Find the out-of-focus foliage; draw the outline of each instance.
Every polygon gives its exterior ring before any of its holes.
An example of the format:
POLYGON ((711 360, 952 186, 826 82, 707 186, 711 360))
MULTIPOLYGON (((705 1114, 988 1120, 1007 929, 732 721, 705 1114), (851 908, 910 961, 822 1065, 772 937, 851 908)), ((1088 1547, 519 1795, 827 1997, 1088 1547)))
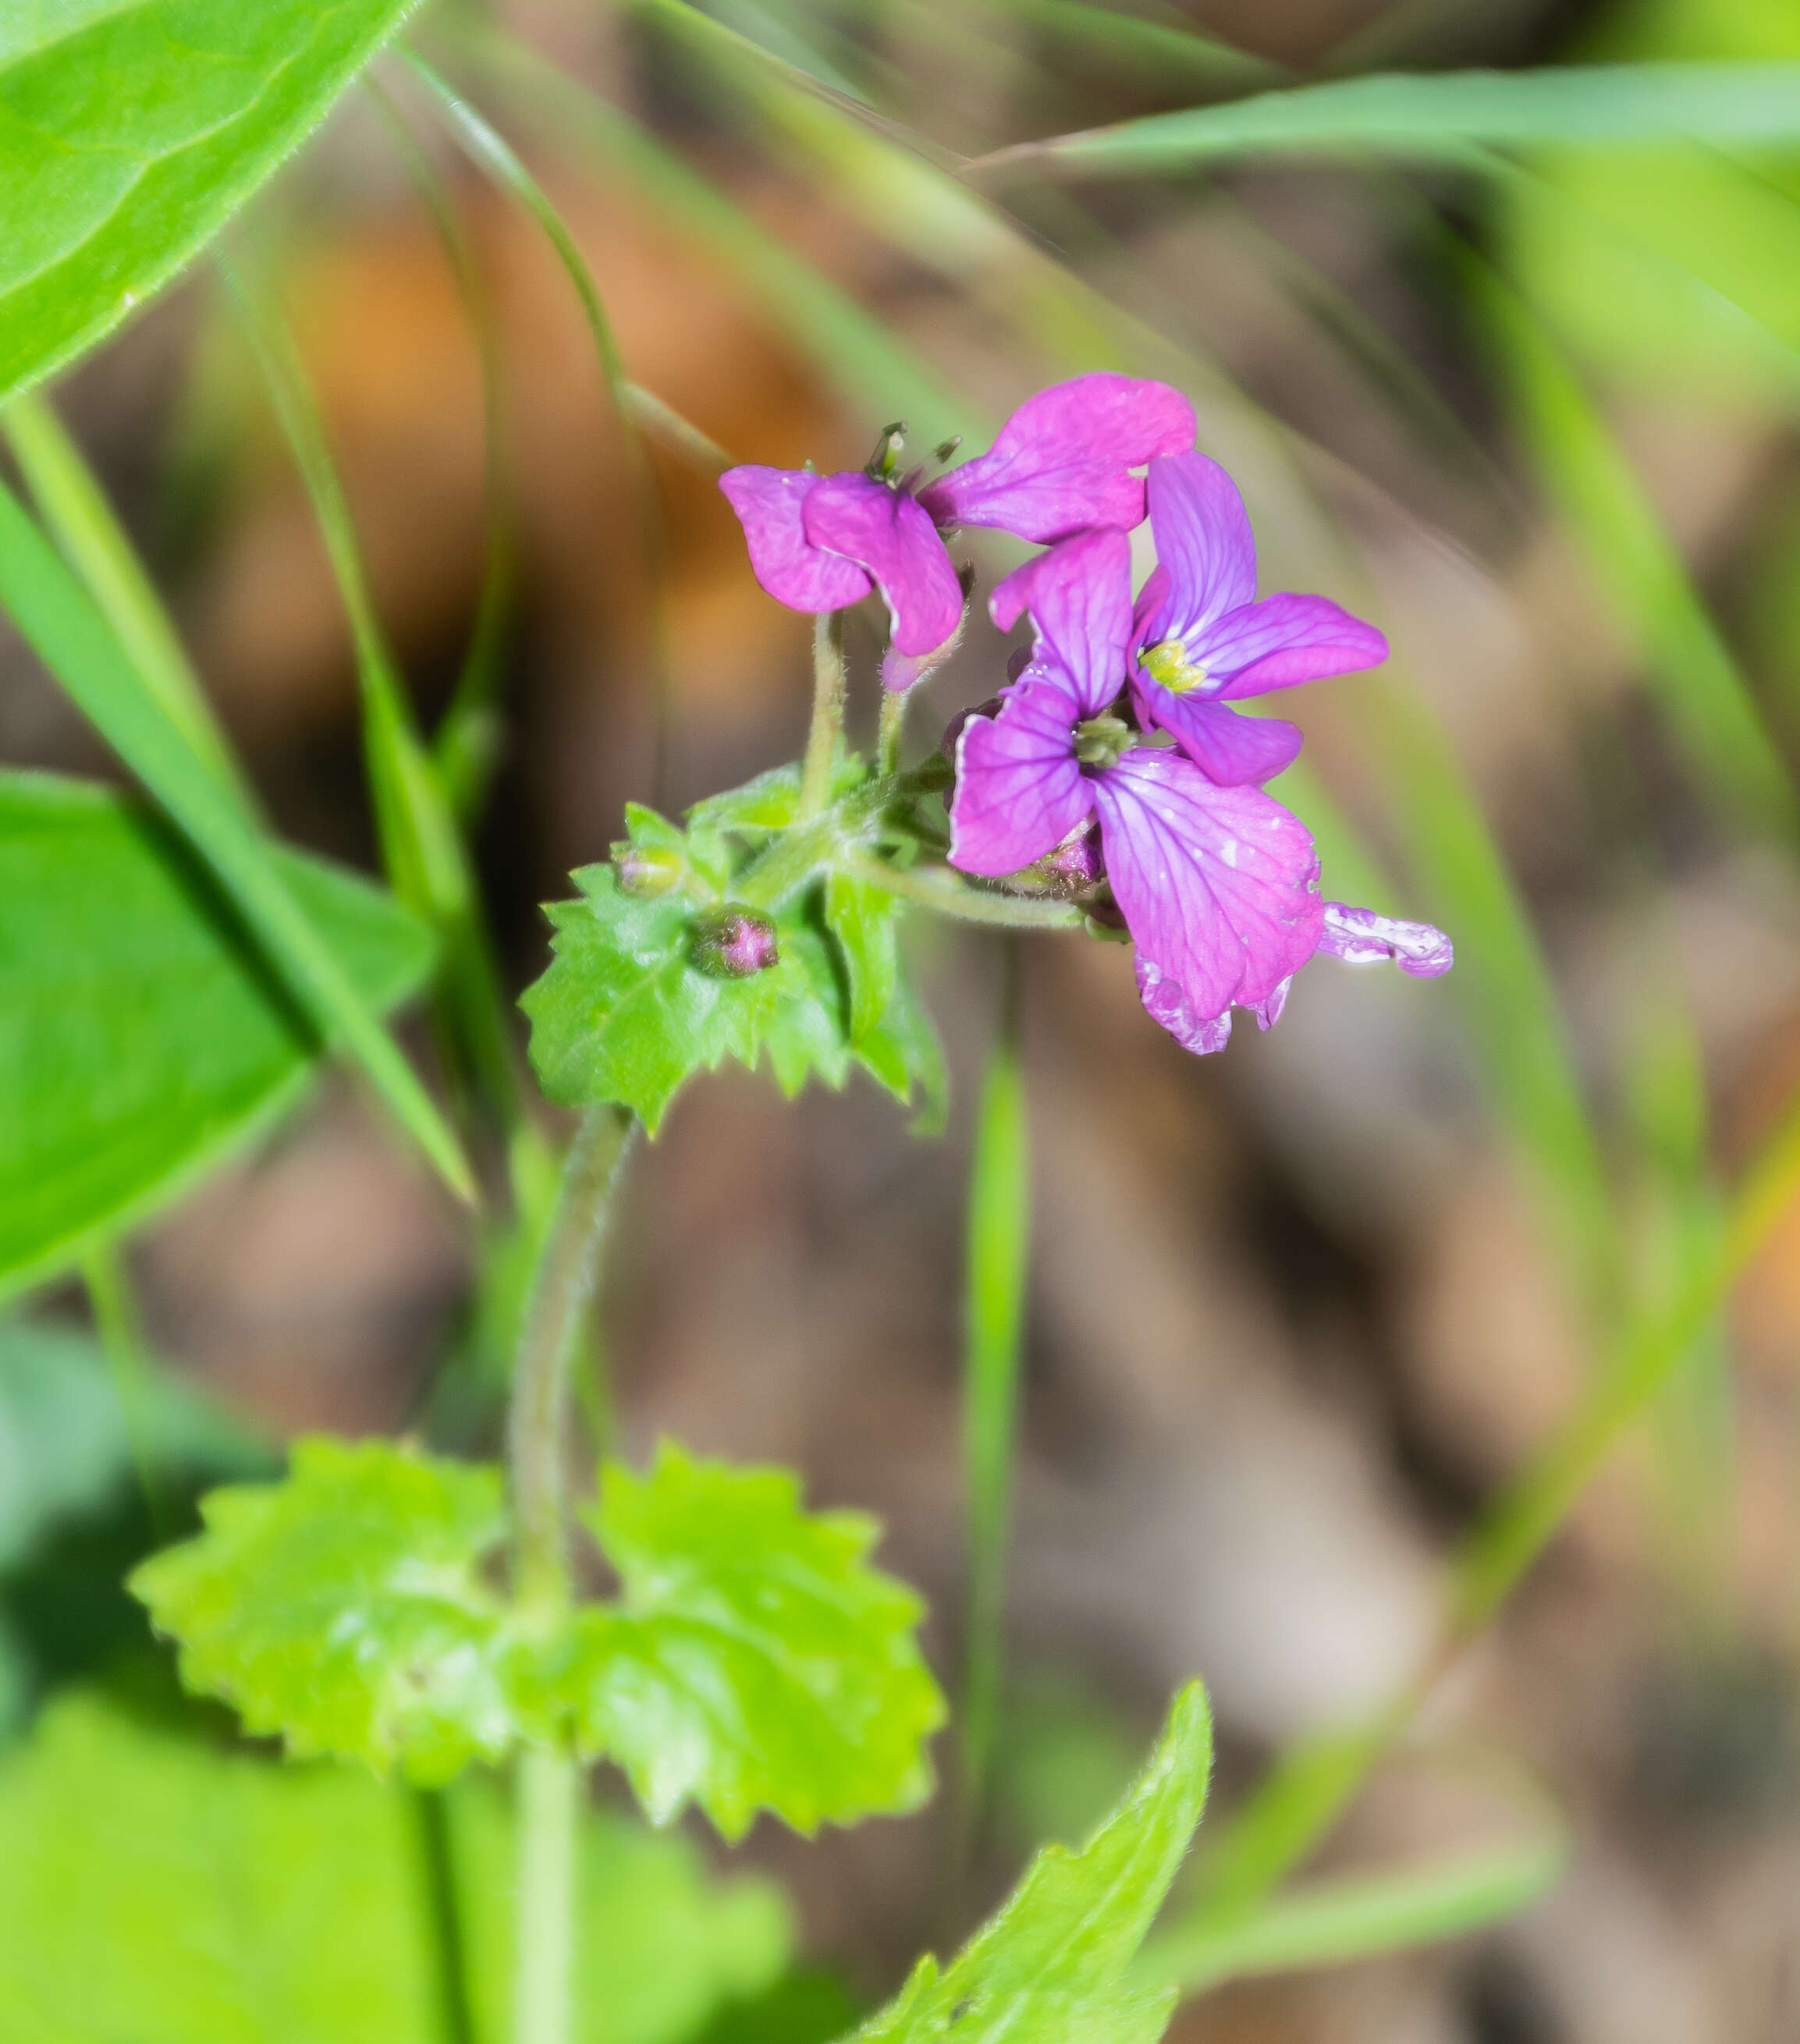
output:
MULTIPOLYGON (((272 978, 234 911, 172 832, 153 813, 92 786, 43 775, 0 777, 0 1270, 2 1291, 64 1269, 92 1239, 153 1212, 294 1102, 317 1061, 318 1042, 272 978)), ((430 956, 424 932, 388 897, 339 869, 284 853, 277 869, 298 905, 371 1007, 387 1008, 420 983, 430 956)))
MULTIPOLYGON (((140 2044, 436 2044, 446 2034, 447 1995, 468 2013, 470 2044, 503 2044, 510 1987, 510 1821, 495 1789, 481 1782, 460 1788, 435 1809, 415 1792, 377 1784, 360 1771, 318 1765, 291 1768, 208 1746, 106 1698, 75 1692, 48 1712, 33 1742, 0 1765, 0 1993, 9 2039, 33 2044, 129 2038, 140 2044)), ((756 1879, 709 1881, 692 1845, 597 1812, 583 1819, 579 1843, 580 1944, 578 2044, 684 2044, 737 2000, 763 1995, 782 1976, 790 1953, 788 1913, 777 1891, 756 1879)))
POLYGON ((0 26, 0 400, 49 372, 104 336, 187 262, 321 118, 334 99, 403 18, 412 0, 263 0, 248 9, 225 0, 48 0, 10 10, 0 26))

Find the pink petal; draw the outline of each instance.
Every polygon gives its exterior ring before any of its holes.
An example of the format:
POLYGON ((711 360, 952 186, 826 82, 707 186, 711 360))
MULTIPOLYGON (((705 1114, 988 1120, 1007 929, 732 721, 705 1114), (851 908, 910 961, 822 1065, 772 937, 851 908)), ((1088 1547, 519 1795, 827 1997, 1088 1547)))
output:
POLYGON ((960 627, 964 601, 962 587, 944 545, 931 520, 911 496, 855 471, 823 478, 806 498, 803 510, 806 536, 813 544, 864 569, 881 590, 889 610, 893 645, 902 655, 931 654, 953 636, 960 627))
POLYGON ((1290 813, 1253 787, 1217 786, 1177 753, 1138 747, 1090 782, 1102 828, 1106 872, 1156 1001, 1145 1003, 1172 1033, 1192 1035, 1236 1003, 1254 1008, 1267 1001, 1317 947, 1324 912, 1315 888, 1318 866, 1310 835, 1290 813))
POLYGON ((1175 981, 1163 978, 1160 970, 1140 951, 1136 957, 1136 973, 1141 1000, 1147 1012, 1175 1037, 1182 1047, 1195 1055, 1214 1054, 1226 1048, 1233 1022, 1230 1009, 1208 1019, 1194 1016, 1181 987, 1175 981))
POLYGON ((1068 682, 1052 670, 1033 666, 1006 690, 998 717, 971 717, 956 741, 956 781, 949 808, 952 839, 948 861, 964 871, 994 878, 1019 871, 1054 849, 1093 813, 1093 789, 1075 762, 1072 729, 1079 712, 1068 682))
POLYGON ((1242 606, 1221 617, 1190 642, 1190 657, 1219 686, 1208 691, 1222 699, 1241 697, 1373 667, 1387 658, 1389 648, 1384 635, 1323 597, 1283 594, 1242 606))
POLYGON ((1284 720, 1247 715, 1196 693, 1178 695, 1140 674, 1133 676, 1133 694, 1146 720, 1170 733, 1184 754, 1217 783, 1263 783, 1286 770, 1302 749, 1302 735, 1297 726, 1284 720))
POLYGON ((1392 962, 1413 977, 1436 977, 1449 971, 1454 962, 1453 944, 1448 936, 1430 924, 1382 916, 1370 909, 1326 902, 1318 948, 1354 964, 1392 962))
MULTIPOLYGON (((1188 640, 1222 613, 1251 601, 1256 590, 1256 548, 1248 517, 1236 486, 1223 467, 1195 451, 1152 462, 1148 472, 1148 503, 1159 563, 1158 601, 1151 609, 1140 600, 1144 644, 1152 644, 1171 638, 1188 640)), ((1144 599, 1150 599, 1152 585, 1147 583, 1144 599)))
POLYGON ((1095 715, 1119 694, 1126 677, 1125 655, 1132 630, 1129 540, 1121 529, 1100 529, 1082 533, 1029 562, 998 584, 990 599, 990 613, 1001 630, 1008 630, 1028 609, 1040 644, 1072 682, 1078 705, 1074 720, 1095 715))
POLYGON ((765 591, 779 602, 801 612, 816 613, 844 608, 870 593, 871 578, 860 567, 814 546, 806 537, 802 517, 806 499, 824 479, 808 471, 791 471, 746 464, 726 471, 718 482, 743 524, 753 573, 765 591))
POLYGON ((1153 458, 1191 446, 1196 428, 1192 408, 1179 392, 1160 382, 1097 371, 1052 387, 1027 400, 1006 422, 989 451, 923 488, 920 500, 939 524, 994 526, 1046 544, 1096 525, 1129 528, 1144 516, 1144 484, 1129 472, 1153 458))

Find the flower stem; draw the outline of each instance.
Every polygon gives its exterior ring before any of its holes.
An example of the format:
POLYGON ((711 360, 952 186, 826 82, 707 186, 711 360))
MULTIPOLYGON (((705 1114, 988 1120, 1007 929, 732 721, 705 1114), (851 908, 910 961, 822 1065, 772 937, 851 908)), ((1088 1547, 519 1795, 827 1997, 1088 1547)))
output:
MULTIPOLYGON (((615 1107, 589 1109, 569 1149, 557 1203, 535 1275, 516 1366, 509 1417, 508 1449, 517 1527, 515 1595, 521 1605, 554 1610, 567 1602, 571 1593, 564 1460, 571 1357, 596 1284, 599 1252, 613 1190, 637 1124, 615 1107)), ((578 1765, 566 1750, 532 1747, 522 1752, 517 1765, 514 2044, 571 2044, 575 1906, 575 1827, 580 1789, 578 1765)))
POLYGON ((898 868, 869 857, 851 857, 844 863, 860 877, 897 895, 953 918, 987 925, 1044 932, 1081 929, 1084 920, 1081 911, 1071 905, 1033 897, 1012 895, 971 885, 950 875, 947 869, 934 866, 898 868))
POLYGON ((814 690, 812 718, 804 760, 798 814, 802 820, 817 816, 827 806, 842 723, 845 691, 842 613, 831 611, 815 617, 813 644, 814 690))
POLYGON ((963 1450, 968 1535, 967 1624, 961 1753, 961 1845, 966 1853, 978 1830, 998 1721, 1006 1562, 1013 1503, 1020 1365, 1026 1296, 1031 1221, 1026 1107, 1020 1050, 1019 964, 1016 939, 1004 943, 999 1023, 979 1108, 971 1169, 966 1274, 963 1450))
POLYGON ((909 691, 884 690, 882 696, 877 755, 877 772, 885 778, 898 772, 900 744, 909 691))

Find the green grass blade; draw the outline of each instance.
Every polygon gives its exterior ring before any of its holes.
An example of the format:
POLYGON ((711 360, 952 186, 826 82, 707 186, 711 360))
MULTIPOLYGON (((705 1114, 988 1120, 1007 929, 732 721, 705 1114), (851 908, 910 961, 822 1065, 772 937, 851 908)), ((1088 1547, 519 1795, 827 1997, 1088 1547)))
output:
POLYGON ((1002 1013, 978 1108, 970 1170, 965 1285, 965 1349, 963 1424, 967 1542, 967 1597, 961 1746, 965 1826, 976 1824, 998 1730, 1006 1565, 1014 1486, 1019 1385, 1031 1235, 1029 1139, 1020 1037, 1017 939, 1003 939, 1002 1013))
POLYGON ((0 486, 0 599, 40 658, 131 771, 168 813, 241 912, 307 1017, 326 1039, 340 1039, 361 1066, 381 1097, 460 1197, 473 1197, 473 1181, 458 1140, 397 1047, 359 994, 340 963, 314 932, 271 861, 268 848, 146 685, 79 583, 10 492, 0 486))
POLYGON ((385 866, 396 893, 438 933, 443 951, 437 1002, 441 1034, 456 1075, 511 1128, 522 1111, 507 1035, 507 1017, 473 874, 454 813, 419 731, 377 617, 349 508, 293 337, 272 300, 226 266, 226 281, 312 504, 351 628, 362 694, 365 759, 385 866))
POLYGON ((254 803, 242 772, 156 590, 80 451, 46 399, 35 394, 16 398, 0 415, 0 424, 44 523, 85 582, 143 682, 221 786, 238 801, 247 819, 255 815, 254 803))
POLYGON ((154 1424, 155 1367, 146 1349, 135 1290, 116 1243, 94 1246, 83 1261, 83 1275, 97 1332, 111 1374, 129 1450, 153 1536, 160 1545, 172 1537, 175 1528, 154 1424))
POLYGON ((1673 140, 1739 148, 1800 141, 1800 63, 1669 63, 1562 67, 1509 72, 1475 71, 1425 75, 1384 74, 1264 93, 1219 106, 1158 114, 1002 149, 970 167, 1067 170, 1086 176, 1165 175, 1237 156, 1297 153, 1361 154, 1459 163, 1469 147, 1617 146, 1673 140))
POLYGON ((1665 717, 1727 820, 1745 820, 1791 837, 1800 832, 1800 814, 1790 778, 1763 722, 1752 692, 1631 464, 1575 374, 1529 307, 1502 279, 1471 252, 1459 265, 1483 334, 1513 402, 1519 428, 1551 499, 1583 548, 1617 618, 1637 640, 1665 717))
POLYGON ((1398 1871, 1313 1883, 1276 1898, 1238 1926, 1196 1934, 1171 1933, 1145 1948, 1144 1972, 1178 1983, 1188 1995, 1200 1993, 1233 1979, 1345 1963, 1468 1934, 1504 1921, 1537 1900, 1559 1881, 1568 1864, 1569 1842, 1560 1834, 1398 1871))
POLYGON ((986 12, 1009 17, 1035 33, 1047 46, 1064 74, 1085 77, 1094 64, 1137 81, 1152 80, 1160 94, 1187 86, 1209 93, 1245 92, 1275 84, 1284 75, 1282 67, 1184 25, 1174 11, 1171 21, 1153 20, 1081 0, 981 0, 986 12))

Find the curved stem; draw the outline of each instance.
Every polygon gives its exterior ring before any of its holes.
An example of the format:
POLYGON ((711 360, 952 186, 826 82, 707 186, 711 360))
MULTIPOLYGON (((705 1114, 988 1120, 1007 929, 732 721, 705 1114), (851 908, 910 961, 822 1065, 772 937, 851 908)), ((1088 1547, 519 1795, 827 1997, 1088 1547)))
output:
POLYGON ((814 689, 812 717, 804 759, 798 817, 806 820, 819 815, 829 804, 833 772, 842 723, 845 691, 842 613, 831 611, 815 617, 813 644, 814 689))
POLYGON ((1082 929, 1085 920, 1080 909, 1067 903, 993 891, 949 878, 946 869, 932 866, 908 869, 890 866, 875 859, 852 857, 844 863, 857 876, 896 895, 952 917, 975 923, 1025 930, 1054 932, 1082 929))

